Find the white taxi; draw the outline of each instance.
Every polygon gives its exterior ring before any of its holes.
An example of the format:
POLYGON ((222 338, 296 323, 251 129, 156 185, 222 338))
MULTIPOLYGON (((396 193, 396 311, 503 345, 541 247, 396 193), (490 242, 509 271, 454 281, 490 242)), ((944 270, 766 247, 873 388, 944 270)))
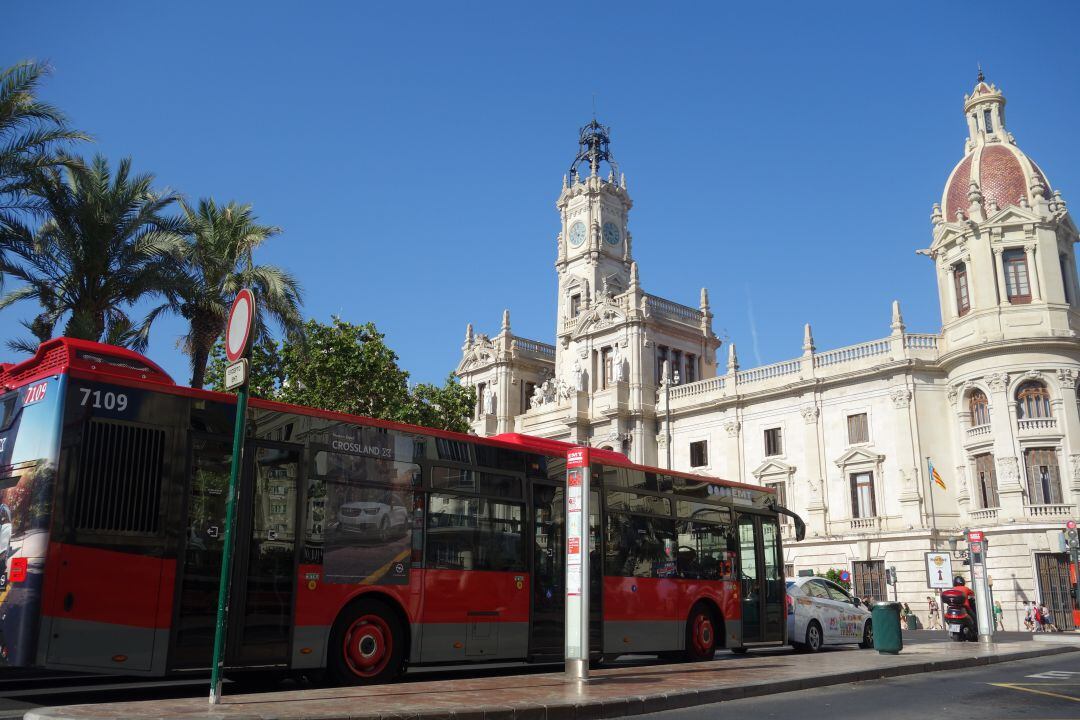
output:
POLYGON ((825 644, 845 644, 858 643, 861 648, 873 647, 873 633, 870 612, 859 599, 853 597, 842 588, 826 579, 818 577, 787 578, 787 626, 789 643, 797 649, 816 652, 825 644))

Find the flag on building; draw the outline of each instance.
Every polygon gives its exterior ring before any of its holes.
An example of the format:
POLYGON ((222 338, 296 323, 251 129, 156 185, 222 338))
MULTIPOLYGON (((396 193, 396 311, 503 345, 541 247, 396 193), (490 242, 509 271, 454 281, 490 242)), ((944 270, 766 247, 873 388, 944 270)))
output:
POLYGON ((946 486, 941 476, 934 467, 932 463, 928 457, 928 460, 930 475, 933 480, 942 490, 946 490, 946 486))

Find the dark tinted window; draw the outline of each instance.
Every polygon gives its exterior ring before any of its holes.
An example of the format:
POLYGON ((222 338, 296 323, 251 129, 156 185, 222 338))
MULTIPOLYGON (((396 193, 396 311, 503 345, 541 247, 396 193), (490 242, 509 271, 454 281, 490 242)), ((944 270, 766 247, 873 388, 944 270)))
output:
POLYGON ((435 443, 439 459, 458 461, 456 462, 471 462, 472 459, 470 450, 472 446, 468 443, 440 438, 436 438, 435 443))
POLYGON ((679 521, 677 525, 678 559, 678 568, 680 577, 710 580, 729 579, 733 573, 733 561, 736 553, 731 525, 719 525, 690 521, 679 521))
POLYGON ((484 467, 520 472, 524 472, 524 454, 512 450, 478 444, 476 448, 477 458, 477 464, 484 467))
POLYGON ((522 526, 523 510, 521 505, 491 501, 484 498, 437 494, 433 493, 429 500, 427 547, 428 568, 468 570, 522 570, 525 566, 522 526))
POLYGON ((480 473, 480 493, 500 498, 521 499, 522 495, 522 480, 517 477, 480 473))
POLYGON ((670 516, 671 512, 671 503, 669 499, 655 496, 619 491, 608 491, 607 496, 607 506, 610 511, 620 511, 644 513, 659 515, 670 516))
POLYGON ((676 575, 676 538, 674 521, 612 513, 607 516, 605 571, 608 575, 632 577, 670 577, 676 575))
POLYGON ((474 471, 466 469, 434 466, 431 469, 431 477, 432 487, 438 489, 448 489, 466 492, 475 492, 477 488, 477 475, 474 471))
POLYGON ((718 507, 714 505, 691 501, 677 500, 677 516, 681 519, 691 519, 701 521, 720 523, 731 525, 731 510, 725 507, 718 507))

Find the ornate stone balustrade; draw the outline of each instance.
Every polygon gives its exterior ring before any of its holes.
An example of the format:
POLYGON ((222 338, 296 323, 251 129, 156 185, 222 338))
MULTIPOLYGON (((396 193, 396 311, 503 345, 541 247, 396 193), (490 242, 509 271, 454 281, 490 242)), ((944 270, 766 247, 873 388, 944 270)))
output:
POLYGON ((990 437, 991 433, 991 425, 987 424, 969 427, 966 432, 967 441, 972 441, 990 437))
POLYGON ((798 374, 801 369, 801 360, 791 360, 750 369, 745 371, 738 372, 736 376, 736 380, 738 384, 746 384, 788 375, 798 374))
POLYGON ((555 358, 555 346, 523 338, 515 337, 513 340, 513 347, 520 350, 537 354, 547 357, 555 358))
POLYGON ((1021 433, 1026 432, 1038 432, 1053 431, 1057 429, 1057 419, 1051 418, 1022 419, 1018 421, 1018 429, 1021 433))
POLYGON ((881 517, 869 517, 867 518, 854 518, 850 519, 850 530, 864 532, 871 531, 875 532, 879 530, 881 525, 881 517))
POLYGON ((725 377, 721 376, 704 380, 672 387, 670 391, 670 396, 673 400, 678 398, 689 397, 706 394, 715 391, 722 391, 725 387, 725 377))
POLYGON ((996 523, 998 519, 999 508, 990 508, 971 510, 968 513, 969 520, 972 522, 985 523, 996 523))
POLYGON ((906 334, 904 337, 904 345, 905 349, 918 350, 937 350, 938 344, 938 336, 931 334, 906 334))
POLYGON ((655 314, 662 315, 695 324, 701 323, 701 311, 698 309, 682 305, 654 296, 647 296, 648 307, 650 314, 655 314))
POLYGON ((1029 505, 1025 506, 1025 514, 1029 517, 1039 519, 1045 518, 1050 519, 1057 519, 1062 518, 1067 519, 1073 517, 1076 511, 1076 506, 1071 504, 1044 504, 1042 505, 1029 505))
POLYGON ((821 368, 856 360, 882 355, 887 355, 890 349, 890 339, 877 340, 825 352, 814 356, 814 368, 821 368))

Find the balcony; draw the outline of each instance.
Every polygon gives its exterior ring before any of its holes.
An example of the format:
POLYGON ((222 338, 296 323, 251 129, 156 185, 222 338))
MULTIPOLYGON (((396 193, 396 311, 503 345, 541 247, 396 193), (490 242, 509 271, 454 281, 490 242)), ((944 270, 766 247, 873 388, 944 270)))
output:
POLYGON ((850 519, 850 530, 856 532, 875 532, 879 530, 881 526, 881 517, 868 517, 866 518, 854 518, 850 519))
POLYGON ((971 427, 966 430, 966 438, 967 442, 973 442, 984 439, 989 439, 991 436, 991 424, 984 424, 971 427))
POLYGON ((1056 418, 1050 417, 1046 418, 1022 419, 1018 420, 1018 429, 1020 433, 1032 433, 1036 434, 1057 433, 1057 422, 1056 418))
POLYGON ((998 522, 999 508, 995 507, 968 511, 969 520, 974 523, 983 523, 990 524, 998 522))
POLYGON ((1076 506, 1071 504, 1044 504, 1040 505, 1029 505, 1025 506, 1025 513, 1029 518, 1040 520, 1044 519, 1049 520, 1053 520, 1068 519, 1074 516, 1076 510, 1076 506))

